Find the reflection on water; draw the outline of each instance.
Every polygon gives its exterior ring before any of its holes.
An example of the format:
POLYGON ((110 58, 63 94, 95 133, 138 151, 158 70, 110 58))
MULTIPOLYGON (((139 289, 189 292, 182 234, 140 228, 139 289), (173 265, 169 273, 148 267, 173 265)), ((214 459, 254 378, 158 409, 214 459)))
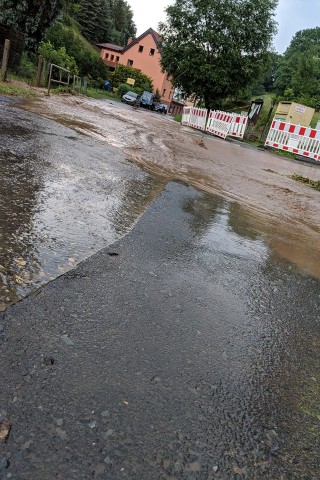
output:
POLYGON ((70 135, 70 130, 46 120, 2 106, 0 121, 0 169, 1 174, 0 191, 0 311, 38 286, 66 271, 94 252, 116 240, 127 231, 149 203, 156 197, 163 187, 162 181, 156 176, 151 176, 124 160, 120 153, 78 135, 70 135))

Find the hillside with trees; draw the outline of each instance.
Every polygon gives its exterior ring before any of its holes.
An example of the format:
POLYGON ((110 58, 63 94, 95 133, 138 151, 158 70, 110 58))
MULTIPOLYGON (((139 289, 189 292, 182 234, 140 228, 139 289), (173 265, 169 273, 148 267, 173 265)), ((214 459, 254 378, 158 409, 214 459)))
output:
POLYGON ((128 3, 124 0, 81 0, 74 2, 67 0, 36 0, 32 2, 23 0, 17 3, 12 0, 0 0, 0 24, 10 28, 25 35, 25 53, 22 59, 22 65, 20 70, 33 71, 32 63, 36 65, 38 52, 42 54, 45 60, 51 60, 63 67, 68 68, 74 73, 85 76, 100 85, 103 79, 109 76, 108 67, 101 61, 98 48, 94 44, 101 42, 111 42, 125 45, 129 37, 134 36, 137 30, 133 21, 133 13, 128 3))
POLYGON ((275 89, 278 95, 282 96, 288 100, 294 100, 318 109, 320 108, 320 27, 312 29, 308 29, 297 32, 294 36, 289 46, 283 55, 279 57, 278 64, 275 74, 275 89))

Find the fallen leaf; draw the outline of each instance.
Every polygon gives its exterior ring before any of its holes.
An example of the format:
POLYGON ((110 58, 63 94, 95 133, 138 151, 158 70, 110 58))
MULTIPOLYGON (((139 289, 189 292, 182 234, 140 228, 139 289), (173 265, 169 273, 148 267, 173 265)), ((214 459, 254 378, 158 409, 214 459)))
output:
POLYGON ((27 262, 22 258, 16 258, 15 261, 19 266, 25 266, 27 262))
POLYGON ((129 403, 129 402, 125 400, 122 402, 126 405, 130 404, 129 403))
POLYGON ((11 426, 7 419, 6 421, 5 419, 0 422, 0 440, 4 442, 6 441, 9 435, 11 427, 11 426))

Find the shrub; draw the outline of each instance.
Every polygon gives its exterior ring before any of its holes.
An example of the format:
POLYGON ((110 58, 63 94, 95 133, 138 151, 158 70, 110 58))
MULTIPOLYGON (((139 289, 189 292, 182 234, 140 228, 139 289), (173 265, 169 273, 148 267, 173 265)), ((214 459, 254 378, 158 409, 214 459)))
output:
POLYGON ((121 97, 130 90, 130 88, 128 84, 122 83, 120 85, 119 83, 117 90, 117 95, 118 93, 119 97, 121 97))
POLYGON ((36 72, 37 68, 35 64, 28 56, 26 52, 23 52, 20 59, 20 62, 15 71, 17 75, 25 78, 29 80, 30 80, 34 79, 36 72))
POLYGON ((109 76, 112 86, 117 88, 121 84, 126 84, 127 79, 131 78, 135 79, 135 84, 134 88, 139 88, 143 91, 152 91, 153 86, 151 78, 143 74, 139 71, 131 67, 122 65, 118 65, 114 71, 109 76))
POLYGON ((61 67, 65 68, 69 70, 71 74, 78 75, 79 71, 76 63, 74 58, 66 53, 66 47, 60 47, 57 51, 53 46, 50 41, 46 42, 40 42, 39 53, 43 56, 45 60, 49 61, 61 67))

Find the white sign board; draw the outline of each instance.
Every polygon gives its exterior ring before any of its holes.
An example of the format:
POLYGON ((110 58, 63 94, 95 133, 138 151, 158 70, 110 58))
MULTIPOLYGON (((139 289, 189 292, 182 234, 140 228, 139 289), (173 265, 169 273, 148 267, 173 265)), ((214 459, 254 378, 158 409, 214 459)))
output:
POLYGON ((295 111, 300 114, 304 114, 306 111, 306 107, 302 105, 298 105, 295 107, 295 111))

